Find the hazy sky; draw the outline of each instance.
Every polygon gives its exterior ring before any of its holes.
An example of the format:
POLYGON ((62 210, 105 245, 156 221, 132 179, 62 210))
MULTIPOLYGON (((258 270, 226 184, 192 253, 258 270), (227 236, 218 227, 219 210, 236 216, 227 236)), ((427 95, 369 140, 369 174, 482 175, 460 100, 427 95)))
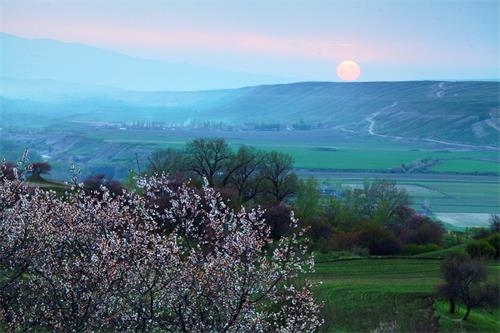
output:
POLYGON ((41 37, 86 44, 106 48, 141 57, 183 62, 226 69, 278 75, 310 80, 337 80, 336 67, 341 60, 352 59, 361 65, 361 80, 458 79, 480 79, 499 78, 499 1, 249 1, 131 1, 0 1, 0 31, 24 37, 41 37))

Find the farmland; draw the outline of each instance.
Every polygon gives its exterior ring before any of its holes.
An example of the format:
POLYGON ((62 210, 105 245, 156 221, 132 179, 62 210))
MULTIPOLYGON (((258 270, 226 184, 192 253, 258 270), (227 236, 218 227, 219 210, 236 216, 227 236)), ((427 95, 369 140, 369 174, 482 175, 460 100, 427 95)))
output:
MULTIPOLYGON (((465 331, 498 331, 499 327, 495 317, 498 311, 492 313, 488 310, 481 310, 473 311, 469 323, 463 323, 453 318, 447 317, 446 304, 440 301, 433 304, 432 296, 436 287, 441 282, 439 268, 440 260, 428 259, 400 259, 390 258, 382 259, 375 258, 316 263, 316 272, 312 275, 313 281, 322 281, 317 290, 319 299, 325 302, 323 313, 326 322, 320 331, 325 332, 337 331, 349 332, 371 331, 381 323, 396 323, 398 331, 430 332, 439 330, 448 332, 465 331)), ((498 263, 489 264, 490 275, 494 278, 498 277, 499 267, 498 263)))
POLYGON ((244 144, 264 150, 277 150, 293 156, 298 175, 302 177, 314 176, 319 182, 323 191, 328 194, 340 186, 360 186, 365 179, 384 179, 396 181, 399 185, 407 189, 412 199, 412 207, 421 212, 423 205, 435 216, 451 226, 460 227, 485 225, 491 213, 500 213, 500 191, 498 187, 500 158, 497 150, 454 147, 431 142, 395 141, 369 137, 347 135, 341 131, 327 130, 305 131, 236 131, 189 129, 166 130, 162 129, 128 129, 108 128, 92 124, 70 123, 63 129, 59 126, 32 132, 28 138, 11 131, 3 136, 5 142, 14 142, 17 146, 17 153, 9 156, 19 156, 23 147, 30 147, 34 153, 45 156, 54 167, 53 179, 66 179, 69 166, 72 162, 81 167, 83 175, 105 173, 120 179, 125 178, 129 170, 137 168, 137 157, 142 168, 146 167, 148 155, 154 150, 169 147, 180 149, 184 147, 185 143, 198 137, 224 137, 234 150, 244 144), (417 169, 410 172, 401 169, 403 165, 418 165, 417 169))

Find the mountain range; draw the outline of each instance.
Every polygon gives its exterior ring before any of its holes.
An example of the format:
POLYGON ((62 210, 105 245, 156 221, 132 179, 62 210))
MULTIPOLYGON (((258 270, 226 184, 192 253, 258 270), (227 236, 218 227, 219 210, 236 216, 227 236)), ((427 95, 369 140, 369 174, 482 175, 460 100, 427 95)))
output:
POLYGON ((179 91, 229 88, 268 83, 282 83, 295 81, 292 79, 275 76, 231 71, 220 69, 203 67, 190 64, 139 58, 108 50, 77 43, 70 43, 47 39, 33 39, 23 38, 0 32, 0 77, 35 80, 46 79, 86 85, 99 85, 134 90, 172 90, 179 91))

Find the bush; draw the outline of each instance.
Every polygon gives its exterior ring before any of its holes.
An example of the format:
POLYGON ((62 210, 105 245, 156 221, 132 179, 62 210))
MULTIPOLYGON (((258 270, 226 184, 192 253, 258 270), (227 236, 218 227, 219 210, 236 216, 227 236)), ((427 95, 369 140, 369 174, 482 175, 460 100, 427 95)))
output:
POLYGON ((494 247, 490 245, 489 241, 483 240, 477 240, 469 242, 466 246, 466 252, 473 258, 491 258, 495 257, 496 253, 496 251, 494 247))
POLYGON ((315 219, 310 219, 302 222, 302 226, 308 229, 307 235, 312 242, 314 249, 318 250, 322 252, 326 252, 334 250, 335 248, 332 240, 333 228, 330 224, 321 219, 317 218, 315 219))
POLYGON ((486 238, 486 240, 495 250, 495 256, 494 256, 497 260, 500 256, 500 233, 496 233, 486 238))
POLYGON ((443 226, 439 223, 435 222, 429 218, 424 216, 418 215, 414 215, 411 219, 406 221, 400 226, 399 231, 399 237, 402 243, 407 244, 418 244, 422 245, 431 243, 440 245, 442 241, 445 230, 443 226))
POLYGON ((332 240, 332 244, 334 249, 338 251, 341 250, 350 250, 357 246, 359 239, 359 233, 355 232, 341 232, 334 235, 333 234, 332 240))
POLYGON ((271 231, 271 237, 276 240, 291 233, 290 225, 292 212, 291 207, 282 203, 277 204, 266 208, 263 217, 266 223, 270 227, 271 231))
POLYGON ((374 223, 370 223, 370 224, 363 226, 360 231, 358 245, 366 247, 369 249, 370 255, 391 255, 399 253, 401 246, 399 241, 392 232, 388 230, 381 226, 374 223))
POLYGON ((408 255, 415 255, 429 252, 434 251, 441 249, 440 245, 434 244, 403 244, 401 250, 401 254, 408 255))

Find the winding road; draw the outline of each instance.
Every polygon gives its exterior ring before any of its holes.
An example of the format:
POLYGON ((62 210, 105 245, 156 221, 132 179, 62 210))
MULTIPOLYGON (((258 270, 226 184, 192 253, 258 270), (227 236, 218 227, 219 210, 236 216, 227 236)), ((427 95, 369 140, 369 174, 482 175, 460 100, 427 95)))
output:
POLYGON ((443 97, 444 93, 446 90, 445 86, 445 82, 440 82, 438 85, 439 90, 436 92, 436 97, 440 98, 443 97))
POLYGON ((376 112, 365 118, 365 119, 368 123, 369 121, 368 132, 370 135, 375 136, 387 138, 399 139, 403 139, 403 137, 398 136, 384 135, 376 133, 374 130, 376 123, 375 119, 379 114, 392 108, 393 108, 398 105, 398 102, 393 102, 392 104, 381 109, 380 111, 376 112))

